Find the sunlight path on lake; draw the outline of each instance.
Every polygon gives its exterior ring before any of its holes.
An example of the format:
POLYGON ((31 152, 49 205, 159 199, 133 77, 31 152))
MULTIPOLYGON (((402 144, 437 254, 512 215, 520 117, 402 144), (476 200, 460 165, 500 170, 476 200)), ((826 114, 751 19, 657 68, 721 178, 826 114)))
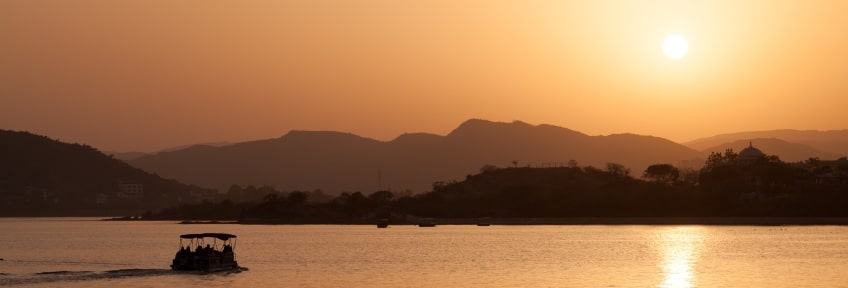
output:
POLYGON ((695 287, 694 269, 700 257, 699 253, 704 240, 703 227, 678 227, 665 230, 658 231, 663 248, 661 246, 663 258, 662 267, 664 275, 663 282, 657 287, 668 288, 684 288, 695 287))

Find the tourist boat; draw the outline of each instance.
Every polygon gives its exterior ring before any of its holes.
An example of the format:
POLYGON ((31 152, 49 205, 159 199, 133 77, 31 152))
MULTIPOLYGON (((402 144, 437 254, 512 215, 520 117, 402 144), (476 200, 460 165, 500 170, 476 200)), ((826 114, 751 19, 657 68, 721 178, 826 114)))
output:
POLYGON ((176 254, 171 266, 172 270, 215 272, 215 271, 234 270, 240 269, 236 261, 234 250, 236 242, 236 236, 231 234, 221 233, 199 233, 197 234, 188 234, 180 235, 180 249, 176 254), (191 247, 196 247, 193 251, 191 247))

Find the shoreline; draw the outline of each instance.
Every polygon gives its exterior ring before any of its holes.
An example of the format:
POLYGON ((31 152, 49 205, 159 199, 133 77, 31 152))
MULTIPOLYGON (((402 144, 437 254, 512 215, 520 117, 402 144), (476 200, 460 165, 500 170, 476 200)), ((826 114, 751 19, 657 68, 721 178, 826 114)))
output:
POLYGON ((494 225, 848 225, 848 217, 575 217, 571 218, 490 218, 483 221, 454 221, 454 219, 438 219, 437 224, 478 224, 482 223, 494 225))
MULTIPOLYGON (((438 225, 476 225, 480 226, 499 225, 729 225, 754 226, 831 225, 848 226, 848 217, 567 217, 563 218, 437 218, 426 221, 438 225)), ((223 220, 213 221, 183 221, 179 224, 229 224, 252 225, 376 225, 378 221, 321 221, 317 219, 313 221, 301 219, 297 220, 267 219, 244 219, 232 221, 223 220)), ((390 221, 388 225, 420 225, 419 221, 390 221)))

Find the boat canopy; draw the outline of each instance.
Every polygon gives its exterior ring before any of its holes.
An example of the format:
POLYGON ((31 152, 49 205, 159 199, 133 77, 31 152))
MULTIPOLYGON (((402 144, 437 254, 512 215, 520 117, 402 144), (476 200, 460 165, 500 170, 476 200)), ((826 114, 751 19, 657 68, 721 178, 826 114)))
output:
POLYGON ((234 235, 225 233, 196 233, 194 234, 186 234, 180 235, 180 238, 185 239, 193 239, 210 237, 225 241, 232 238, 236 238, 238 236, 234 235))

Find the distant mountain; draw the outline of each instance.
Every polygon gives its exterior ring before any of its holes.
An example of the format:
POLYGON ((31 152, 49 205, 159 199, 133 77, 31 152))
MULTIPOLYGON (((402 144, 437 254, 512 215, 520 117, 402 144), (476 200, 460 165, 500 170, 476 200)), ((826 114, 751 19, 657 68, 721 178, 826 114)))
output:
MULTIPOLYGON (((722 134, 690 141, 682 144, 694 149, 701 151, 725 144, 740 141, 747 142, 753 139, 780 139, 787 142, 801 144, 805 145, 812 149, 820 151, 834 154, 840 157, 848 156, 848 130, 813 131, 809 130, 804 131, 794 130, 772 130, 770 131, 759 131, 722 134)), ((764 153, 771 154, 776 154, 764 151, 764 153)))
POLYGON ((812 157, 817 157, 824 160, 829 160, 836 159, 843 156, 838 154, 819 150, 803 144, 791 143, 780 139, 768 138, 758 138, 747 140, 740 140, 728 143, 721 144, 702 150, 702 155, 706 156, 713 152, 717 152, 722 153, 729 148, 736 152, 738 152, 751 145, 760 150, 767 155, 777 155, 783 162, 796 162, 806 160, 812 157))
POLYGON ((590 136, 565 128, 548 125, 536 126, 521 122, 503 123, 470 119, 445 136, 422 133, 404 134, 391 141, 379 141, 347 133, 322 131, 292 131, 280 138, 239 143, 221 147, 199 145, 176 151, 160 153, 131 160, 130 164, 139 168, 188 183, 225 189, 233 184, 246 185, 271 185, 280 190, 308 190, 321 189, 330 193, 362 191, 369 192, 385 189, 421 192, 429 191, 434 182, 458 180, 477 172, 485 165, 506 166, 552 166, 565 165, 568 160, 576 160, 580 166, 594 165, 601 168, 608 162, 620 163, 631 169, 636 177, 650 164, 671 163, 702 158, 697 151, 662 138, 625 134, 605 136, 590 136))
MULTIPOLYGON (((200 145, 216 147, 220 147, 225 146, 233 144, 229 142, 209 142, 207 143, 203 143, 188 145, 184 145, 167 148, 161 150, 158 152, 171 152, 180 150, 194 146, 200 145)), ((147 154, 154 154, 157 152, 152 152, 154 153, 144 153, 147 154)))
POLYGON ((115 158, 124 161, 128 161, 136 159, 145 156, 150 155, 149 153, 141 152, 106 152, 106 154, 110 155, 115 158))
POLYGON ((122 161, 110 157, 89 146, 64 143, 27 132, 0 130, 0 216, 20 215, 41 216, 100 215, 121 215, 165 207, 192 200, 194 196, 201 195, 204 190, 200 188, 186 185, 154 175, 133 167, 122 161))
POLYGON ((137 159, 141 157, 146 156, 160 152, 171 152, 185 149, 193 146, 202 145, 207 146, 220 147, 225 146, 233 144, 229 142, 211 142, 209 143, 205 143, 190 145, 185 145, 179 146, 163 149, 157 152, 150 152, 152 153, 144 152, 103 152, 106 154, 123 161, 129 161, 137 159))

